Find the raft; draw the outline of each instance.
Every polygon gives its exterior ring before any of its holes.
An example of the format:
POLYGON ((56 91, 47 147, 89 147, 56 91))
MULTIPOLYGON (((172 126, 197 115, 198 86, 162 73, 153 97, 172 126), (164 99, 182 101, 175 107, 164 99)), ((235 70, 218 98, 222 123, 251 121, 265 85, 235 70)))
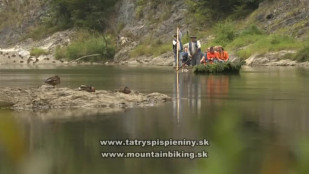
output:
POLYGON ((230 63, 232 62, 226 62, 222 63, 217 63, 202 65, 204 64, 197 65, 193 67, 193 72, 196 74, 235 74, 239 73, 243 64, 242 62, 230 63))

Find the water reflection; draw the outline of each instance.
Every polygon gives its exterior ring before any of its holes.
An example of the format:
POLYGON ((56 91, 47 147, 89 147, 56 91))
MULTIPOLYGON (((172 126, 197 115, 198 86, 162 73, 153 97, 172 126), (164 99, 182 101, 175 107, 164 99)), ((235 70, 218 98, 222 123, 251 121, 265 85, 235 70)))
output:
MULTIPOLYGON (((228 174, 232 173, 247 174, 270 174, 309 173, 308 165, 309 159, 308 142, 309 128, 308 109, 309 95, 307 89, 309 82, 309 73, 305 70, 272 68, 244 69, 240 76, 201 75, 197 76, 190 73, 181 73, 177 74, 172 70, 161 68, 131 69, 127 67, 95 67, 91 70, 87 67, 50 70, 21 70, 29 81, 28 85, 40 83, 35 74, 53 74, 61 72, 67 81, 64 85, 73 87, 88 78, 96 86, 103 89, 116 89, 123 84, 143 92, 161 92, 173 96, 173 102, 158 107, 133 109, 122 112, 116 112, 100 114, 83 111, 69 111, 74 117, 81 113, 84 117, 72 118, 65 120, 43 118, 64 114, 63 110, 52 113, 13 112, 0 110, 0 174, 43 174, 124 173, 175 173, 179 174, 194 173, 228 174), (209 138, 211 147, 193 148, 173 147, 169 148, 111 147, 101 147, 98 141, 104 139, 153 139, 180 139, 184 138, 193 139, 209 138), (207 149, 210 158, 202 160, 170 159, 102 159, 99 153, 103 151, 122 151, 127 152, 136 151, 172 150, 177 149, 198 151, 207 149)), ((1 71, 0 86, 16 73, 14 71, 1 71)), ((8 84, 17 87, 25 82, 22 78, 8 84)))
POLYGON ((190 109, 189 110, 193 113, 199 115, 201 107, 202 84, 200 82, 200 78, 196 77, 193 77, 190 73, 186 72, 176 72, 175 75, 174 89, 173 98, 175 99, 173 102, 173 108, 174 114, 177 118, 178 122, 181 120, 179 119, 183 117, 184 110, 190 109))
POLYGON ((219 107, 224 105, 224 99, 228 98, 229 94, 229 90, 230 76, 216 75, 206 75, 192 76, 192 74, 184 72, 175 72, 175 78, 173 98, 175 99, 173 103, 174 113, 178 120, 178 122, 185 110, 189 109, 192 114, 196 114, 198 116, 202 116, 202 107, 211 107, 207 109, 219 107), (206 98, 206 100, 202 99, 206 98))

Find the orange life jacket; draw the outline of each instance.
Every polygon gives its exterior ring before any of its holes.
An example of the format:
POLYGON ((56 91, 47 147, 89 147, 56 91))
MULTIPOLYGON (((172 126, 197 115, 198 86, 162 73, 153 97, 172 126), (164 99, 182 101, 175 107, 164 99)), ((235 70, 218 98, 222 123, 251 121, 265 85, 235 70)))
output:
POLYGON ((209 60, 217 58, 217 56, 218 56, 216 52, 212 53, 211 52, 207 52, 207 59, 209 60))
POLYGON ((229 56, 227 52, 225 51, 224 51, 220 53, 218 51, 218 59, 226 61, 229 59, 229 56))

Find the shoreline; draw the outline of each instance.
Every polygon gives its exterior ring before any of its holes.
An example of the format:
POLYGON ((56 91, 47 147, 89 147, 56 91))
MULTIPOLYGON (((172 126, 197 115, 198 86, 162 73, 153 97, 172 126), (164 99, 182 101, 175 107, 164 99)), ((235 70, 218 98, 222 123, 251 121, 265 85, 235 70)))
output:
MULTIPOLYGON (((81 65, 90 66, 95 65, 116 66, 134 66, 139 67, 137 66, 152 67, 173 67, 173 65, 164 63, 160 64, 160 63, 153 64, 149 63, 142 63, 136 60, 137 59, 134 59, 130 60, 126 60, 118 62, 74 62, 54 63, 42 63, 34 64, 14 63, 1 63, 1 60, 0 62, 0 66, 8 65, 11 66, 23 66, 30 67, 51 66, 77 66, 81 65)), ((245 66, 254 67, 309 67, 309 62, 298 62, 291 60, 280 60, 282 61, 270 62, 272 63, 258 64, 253 64, 255 65, 248 64, 244 64, 245 66)))
MULTIPOLYGON (((26 65, 30 66, 43 65, 57 65, 55 66, 64 65, 72 66, 75 65, 122 65, 145 66, 173 66, 174 59, 173 57, 173 53, 169 52, 156 57, 152 57, 142 56, 130 59, 124 60, 114 60, 102 62, 95 62, 75 61, 59 60, 55 59, 53 55, 42 55, 37 57, 31 56, 29 52, 26 52, 14 50, 6 50, 0 49, 0 65, 26 65)), ((283 50, 278 52, 271 52, 266 54, 260 55, 253 55, 244 61, 247 63, 244 65, 253 66, 251 67, 260 66, 291 66, 304 67, 309 66, 309 62, 297 62, 293 60, 289 59, 282 59, 283 56, 292 52, 292 51, 283 50)), ((232 63, 242 60, 236 56, 232 54, 230 60, 232 63)))

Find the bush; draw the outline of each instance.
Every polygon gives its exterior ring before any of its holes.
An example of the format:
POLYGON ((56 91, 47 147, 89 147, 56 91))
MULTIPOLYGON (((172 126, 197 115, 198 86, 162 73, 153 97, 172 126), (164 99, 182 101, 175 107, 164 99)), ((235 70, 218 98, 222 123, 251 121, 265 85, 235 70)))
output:
POLYGON ((204 65, 202 64, 194 66, 193 71, 195 73, 214 73, 214 74, 219 73, 239 73, 242 65, 242 62, 235 63, 227 62, 225 63, 220 63, 208 64, 204 65))
POLYGON ((309 61, 309 44, 303 47, 303 48, 298 51, 294 57, 294 61, 295 60, 299 62, 304 62, 309 61))
POLYGON ((137 6, 135 10, 136 16, 139 20, 140 19, 143 17, 143 6, 137 6))
POLYGON ((77 59, 78 58, 84 56, 95 54, 99 54, 99 56, 86 58, 85 57, 84 61, 101 61, 105 59, 110 59, 114 57, 115 52, 115 48, 112 42, 112 40, 111 36, 105 36, 95 33, 97 34, 90 34, 89 32, 81 31, 83 32, 78 32, 77 36, 78 35, 76 40, 72 42, 72 44, 68 46, 62 48, 58 47, 55 52, 55 57, 58 59, 65 58, 71 60, 77 59))
POLYGON ((265 34, 265 32, 257 27, 256 25, 250 25, 250 26, 244 29, 241 33, 242 36, 253 35, 260 35, 265 34))
POLYGON ((263 1, 264 0, 186 0, 186 3, 189 8, 189 19, 194 19, 194 21, 201 25, 207 26, 207 24, 218 21, 219 20, 224 19, 230 16, 232 18, 242 18, 249 14, 253 11, 258 8, 259 3, 263 1))
POLYGON ((45 50, 40 48, 32 48, 30 51, 30 55, 36 57, 38 57, 42 55, 47 55, 48 53, 49 52, 45 50))
POLYGON ((171 51, 171 45, 169 44, 142 44, 138 46, 134 49, 134 50, 130 52, 130 57, 136 57, 145 55, 146 56, 158 56, 163 54, 169 51, 171 51))
POLYGON ((221 45, 225 47, 228 43, 232 42, 236 37, 236 30, 234 26, 234 23, 228 20, 226 21, 217 23, 214 27, 213 29, 213 33, 215 33, 215 39, 211 42, 213 42, 212 45, 221 45))
POLYGON ((94 0, 90 1, 84 0, 52 0, 51 3, 51 14, 50 12, 51 19, 47 22, 55 26, 65 24, 69 27, 73 27, 73 26, 77 27, 88 28, 96 30, 101 31, 105 29, 108 23, 111 11, 115 5, 119 0, 94 0))
POLYGON ((66 51, 67 50, 58 46, 57 48, 56 46, 55 54, 55 58, 58 59, 67 58, 66 51))
POLYGON ((145 38, 142 43, 141 43, 129 53, 130 57, 136 57, 145 55, 146 56, 158 56, 172 50, 172 45, 168 43, 163 43, 162 40, 158 39, 154 39, 151 37, 147 37, 149 38, 145 38))

